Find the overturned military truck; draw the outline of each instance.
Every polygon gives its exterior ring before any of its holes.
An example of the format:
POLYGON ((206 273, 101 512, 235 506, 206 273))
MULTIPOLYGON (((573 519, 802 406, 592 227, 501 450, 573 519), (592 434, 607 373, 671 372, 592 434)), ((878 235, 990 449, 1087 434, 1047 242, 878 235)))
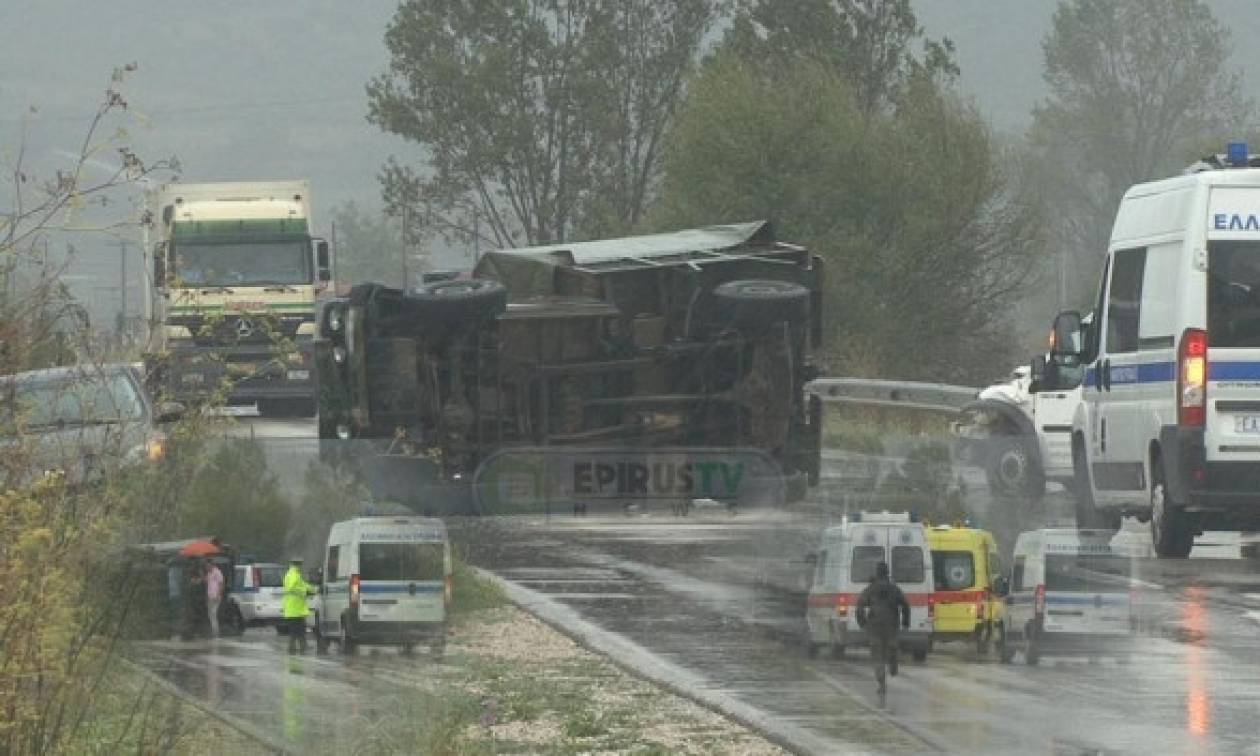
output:
POLYGON ((727 450, 744 450, 763 474, 771 467, 785 499, 799 499, 818 478, 821 409, 802 389, 817 374, 809 356, 821 343, 822 260, 800 246, 777 242, 768 223, 756 221, 662 234, 491 252, 481 257, 470 278, 438 281, 407 292, 367 283, 322 307, 316 344, 322 458, 354 466, 377 495, 428 512, 486 509, 476 494, 485 477, 537 485, 541 467, 567 466, 569 483, 548 484, 544 496, 585 507, 584 497, 632 503, 634 499, 724 498, 744 467, 731 474, 727 450), (488 465, 504 475, 483 477, 488 465))

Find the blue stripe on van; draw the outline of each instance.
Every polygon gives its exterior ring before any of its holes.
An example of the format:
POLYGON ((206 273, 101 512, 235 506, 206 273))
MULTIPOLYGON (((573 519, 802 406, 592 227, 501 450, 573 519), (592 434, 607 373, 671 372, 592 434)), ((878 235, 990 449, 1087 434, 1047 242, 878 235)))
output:
MULTIPOLYGON (((1146 383, 1161 383, 1174 381, 1176 377, 1176 362, 1163 362, 1128 364, 1118 364, 1113 362, 1111 366, 1111 385, 1130 385, 1146 383)), ((1097 367, 1091 367, 1087 369, 1084 381, 1087 386, 1094 386, 1097 367)))
MULTIPOLYGON (((377 584, 360 584, 360 592, 365 594, 372 593, 408 593, 410 590, 410 584, 389 584, 385 585, 377 584)), ((415 583, 415 593, 439 593, 443 591, 444 587, 442 583, 415 583)))
MULTIPOLYGON (((1119 364, 1113 362, 1111 366, 1111 385, 1124 385, 1171 382, 1176 379, 1176 362, 1168 362, 1129 364, 1119 364)), ((1209 361, 1209 381, 1245 380, 1260 381, 1260 362, 1248 361, 1209 361)), ((1094 386, 1097 367, 1091 367, 1087 369, 1084 381, 1087 386, 1094 386)))
POLYGON ((1224 380, 1260 380, 1260 362, 1251 362, 1233 361, 1227 362, 1209 361, 1209 380, 1219 381, 1224 380))

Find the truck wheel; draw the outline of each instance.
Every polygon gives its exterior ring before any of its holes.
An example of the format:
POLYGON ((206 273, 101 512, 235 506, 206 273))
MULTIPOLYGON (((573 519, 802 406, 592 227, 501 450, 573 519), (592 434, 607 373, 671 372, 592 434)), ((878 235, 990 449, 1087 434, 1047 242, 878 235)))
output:
POLYGON ((737 327, 759 329, 773 323, 785 321, 796 323, 808 321, 811 292, 805 286, 791 282, 768 280, 738 280, 719 284, 712 293, 720 323, 737 327))
POLYGON ((317 654, 325 654, 329 651, 330 639, 323 633, 320 620, 319 613, 314 613, 314 628, 313 632, 316 642, 317 654))
POLYGON ((1045 480, 1029 440, 1019 436, 999 436, 993 440, 994 448, 986 469, 986 476, 991 490, 1001 495, 1011 497, 1028 497, 1038 500, 1045 494, 1045 480))
POLYGON ((1187 516, 1176 503, 1169 500, 1161 462, 1157 457, 1152 461, 1151 484, 1151 510, 1150 525, 1153 545, 1157 555, 1162 558, 1187 558, 1193 548, 1194 534, 1193 527, 1187 516))
POLYGON ((503 313, 507 304, 507 290, 500 282, 487 279, 470 279, 434 282, 423 286, 410 295, 411 300, 417 303, 425 313, 446 325, 466 325, 503 313))

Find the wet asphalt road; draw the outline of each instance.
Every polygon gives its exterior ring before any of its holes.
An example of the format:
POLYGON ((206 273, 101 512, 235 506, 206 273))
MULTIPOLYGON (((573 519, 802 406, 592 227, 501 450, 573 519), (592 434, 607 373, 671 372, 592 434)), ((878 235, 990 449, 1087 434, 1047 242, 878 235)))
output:
MULTIPOLYGON (((907 663, 892 682, 885 708, 879 708, 870 669, 860 649, 844 660, 806 659, 799 649, 805 552, 813 550, 818 531, 835 516, 822 506, 738 513, 700 509, 687 519, 656 511, 471 520, 451 524, 472 562, 560 601, 588 620, 707 680, 709 685, 840 748, 852 742, 853 720, 888 717, 905 726, 875 746, 880 750, 979 753, 1260 753, 1260 565, 1238 557, 1237 539, 1205 537, 1185 562, 1137 559, 1144 627, 1126 658, 1066 658, 1045 660, 1036 668, 979 658, 967 645, 940 645, 924 664, 907 663)), ((319 752, 334 750, 405 688, 423 684, 423 663, 384 656, 287 658, 268 632, 250 631, 242 641, 220 641, 218 649, 146 643, 147 664, 184 689, 292 743, 319 752)), ((1011 514, 969 474, 970 499, 998 531, 1071 523, 1070 504, 1064 493, 1051 493, 1044 505, 1011 514)), ((253 420, 245 423, 268 449, 268 457, 292 470, 315 448, 302 422, 253 420)), ((1123 542, 1145 544, 1145 529, 1127 521, 1123 542)))

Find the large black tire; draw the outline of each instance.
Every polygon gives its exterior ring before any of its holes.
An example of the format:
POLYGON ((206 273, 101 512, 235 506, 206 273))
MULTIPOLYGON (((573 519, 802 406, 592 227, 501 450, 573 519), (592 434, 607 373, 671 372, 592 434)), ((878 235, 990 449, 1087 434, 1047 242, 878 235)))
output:
POLYGON ((802 323, 808 321, 811 293, 805 286, 791 282, 768 280, 737 280, 721 284, 712 291, 718 322, 723 325, 743 329, 758 329, 780 322, 802 323))
POLYGON ((1001 663, 1008 664, 1013 660, 1016 650, 1014 645, 1011 640, 1007 635, 1005 622, 1000 622, 997 627, 997 636, 996 643, 999 659, 1001 663))
POLYGON ((1120 525, 1119 516, 1100 512, 1096 507, 1083 447, 1078 443, 1073 444, 1073 453, 1075 484, 1075 494, 1074 498, 1076 527, 1080 529, 1110 529, 1118 532, 1120 525))
POLYGON ((1001 496, 1012 497, 1027 497, 1035 501, 1040 500, 1045 494, 1045 478, 1039 462, 1033 440, 1014 435, 993 437, 991 453, 985 468, 986 475, 991 491, 1001 496))
POLYGON ((468 279, 433 282, 425 285, 409 295, 410 299, 419 305, 429 318, 454 326, 459 326, 475 323, 503 312, 507 304, 507 290, 500 282, 487 279, 468 279))
POLYGON ((1194 525, 1178 503, 1170 500, 1161 463, 1157 454, 1151 465, 1151 511, 1150 524, 1153 546, 1157 555, 1162 558, 1187 558, 1193 547, 1195 531, 1194 525))
POLYGON ((1037 629, 1032 622, 1025 629, 1023 636, 1023 651, 1025 664, 1029 666, 1034 666, 1038 665, 1041 657, 1040 643, 1037 629))

